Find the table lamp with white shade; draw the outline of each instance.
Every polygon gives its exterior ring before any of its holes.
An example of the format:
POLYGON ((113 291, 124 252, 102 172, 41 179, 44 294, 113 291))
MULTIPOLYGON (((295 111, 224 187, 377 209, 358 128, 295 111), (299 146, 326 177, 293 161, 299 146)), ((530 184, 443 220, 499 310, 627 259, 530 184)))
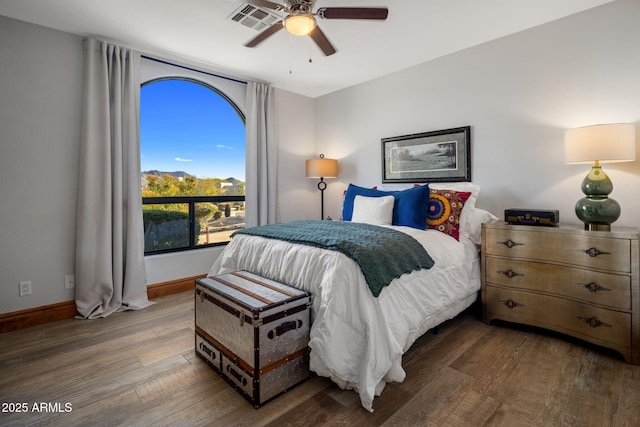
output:
POLYGON ((564 138, 564 145, 565 163, 572 164, 584 164, 593 163, 591 170, 582 183, 581 187, 585 197, 579 200, 575 206, 576 215, 585 225, 585 230, 610 231, 612 223, 620 217, 621 209, 618 202, 607 196, 613 191, 613 183, 599 164, 604 163, 634 161, 636 157, 636 149, 635 126, 631 124, 600 124, 591 126, 582 127, 565 131, 564 138))

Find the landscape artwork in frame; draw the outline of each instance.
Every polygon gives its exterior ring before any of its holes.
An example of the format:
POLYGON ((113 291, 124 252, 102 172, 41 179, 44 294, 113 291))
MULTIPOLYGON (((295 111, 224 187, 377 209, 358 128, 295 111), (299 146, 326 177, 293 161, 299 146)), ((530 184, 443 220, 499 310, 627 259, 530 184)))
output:
POLYGON ((449 182, 471 181, 470 160, 470 126, 387 138, 382 138, 382 151, 383 183, 449 182))

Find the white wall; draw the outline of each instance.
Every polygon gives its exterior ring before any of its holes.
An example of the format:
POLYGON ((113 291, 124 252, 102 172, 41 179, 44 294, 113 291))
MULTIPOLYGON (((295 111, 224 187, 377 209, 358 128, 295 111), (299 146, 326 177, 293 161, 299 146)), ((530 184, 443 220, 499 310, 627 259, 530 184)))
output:
MULTIPOLYGON (((579 185, 590 168, 586 165, 564 165, 563 160, 563 131, 568 128, 600 123, 621 122, 640 123, 640 4, 637 0, 620 0, 606 5, 476 47, 316 99, 315 116, 316 128, 315 137, 316 145, 340 160, 343 172, 337 182, 329 187, 327 210, 334 217, 339 216, 342 191, 350 181, 365 187, 381 183, 381 138, 468 125, 472 126, 472 179, 482 187, 478 205, 502 217, 505 208, 517 207, 559 209, 561 222, 578 223, 573 206, 582 195, 579 185)), ((640 226, 638 189, 640 185, 640 155, 637 162, 603 165, 615 185, 612 195, 622 206, 622 215, 615 225, 640 226)))
POLYGON ((79 37, 27 24, 0 16, 0 314, 73 299, 73 290, 64 289, 64 275, 74 273, 77 172, 80 131, 82 64, 82 41, 79 37), (33 294, 19 298, 19 281, 31 281, 33 294))
POLYGON ((278 161, 278 184, 279 222, 287 222, 300 219, 320 219, 320 199, 319 192, 316 187, 317 180, 306 178, 306 159, 317 157, 321 152, 314 152, 314 141, 313 137, 314 125, 314 101, 310 98, 282 90, 275 90, 276 108, 278 112, 278 142, 279 146, 278 161))

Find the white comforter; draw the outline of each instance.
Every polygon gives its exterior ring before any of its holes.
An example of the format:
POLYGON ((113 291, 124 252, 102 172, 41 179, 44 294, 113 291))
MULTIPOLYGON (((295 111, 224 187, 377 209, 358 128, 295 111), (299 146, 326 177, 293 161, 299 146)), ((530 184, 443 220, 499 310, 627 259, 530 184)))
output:
POLYGON ((474 301, 480 288, 480 271, 477 247, 468 239, 464 244, 436 230, 424 231, 406 227, 391 227, 415 237, 427 250, 436 263, 433 268, 404 275, 392 281, 377 298, 373 297, 359 268, 355 262, 339 252, 247 235, 236 235, 211 268, 209 276, 240 270, 246 270, 305 290, 313 294, 312 313, 313 321, 310 336, 310 368, 319 375, 329 377, 343 389, 354 389, 359 393, 363 407, 371 412, 374 396, 379 395, 387 381, 404 381, 405 373, 401 365, 402 355, 421 334, 445 320, 454 316, 474 301))

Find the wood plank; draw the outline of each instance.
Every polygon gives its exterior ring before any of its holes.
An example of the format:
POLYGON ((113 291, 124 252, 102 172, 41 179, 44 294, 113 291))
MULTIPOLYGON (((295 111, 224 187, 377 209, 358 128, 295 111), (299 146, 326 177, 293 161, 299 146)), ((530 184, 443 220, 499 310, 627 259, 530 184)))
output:
POLYGON ((568 388, 557 390, 550 402, 550 406, 539 418, 540 422, 545 423, 561 420, 565 423, 584 426, 601 425, 595 420, 612 419, 617 411, 621 393, 624 393, 622 386, 623 378, 622 373, 624 366, 620 364, 613 358, 603 358, 591 351, 587 351, 584 358, 576 364, 576 368, 572 372, 572 376, 568 376, 568 388))
POLYGON ((462 394, 463 398, 459 399, 459 403, 449 413, 445 421, 447 426, 456 426, 465 427, 471 425, 487 425, 494 415, 502 405, 500 401, 471 389, 469 392, 462 394))
POLYGON ((621 386, 623 391, 620 394, 617 411, 614 415, 612 424, 618 426, 631 426, 638 422, 638 408, 640 408, 640 370, 633 366, 629 365, 622 366, 622 381, 621 386))
POLYGON ((442 366, 435 369, 426 369, 421 378, 420 384, 417 388, 418 392, 386 421, 392 425, 421 425, 427 420, 433 425, 439 425, 441 420, 446 419, 451 412, 450 401, 456 399, 457 395, 467 393, 470 377, 446 366, 442 366))
POLYGON ((160 360, 192 350, 194 346, 193 330, 186 328, 184 329, 180 329, 172 333, 163 335, 164 339, 162 345, 156 345, 138 354, 138 358, 144 366, 150 365, 160 360))
POLYGON ((268 423, 264 427, 298 426, 305 425, 312 426, 326 424, 333 420, 338 413, 345 411, 345 408, 325 393, 320 392, 305 400, 304 405, 299 405, 268 423))

